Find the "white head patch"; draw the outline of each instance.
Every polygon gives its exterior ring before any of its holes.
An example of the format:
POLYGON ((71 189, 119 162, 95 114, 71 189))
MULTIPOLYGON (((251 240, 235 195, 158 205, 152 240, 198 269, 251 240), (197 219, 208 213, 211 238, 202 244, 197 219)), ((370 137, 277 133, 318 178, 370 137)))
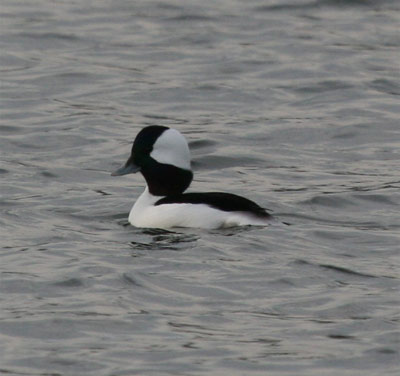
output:
POLYGON ((182 134, 178 131, 174 129, 170 128, 162 133, 161 135, 154 144, 152 152, 150 154, 151 157, 157 161, 164 164, 169 164, 181 168, 188 170, 191 170, 190 159, 190 153, 188 145, 186 140, 182 134))

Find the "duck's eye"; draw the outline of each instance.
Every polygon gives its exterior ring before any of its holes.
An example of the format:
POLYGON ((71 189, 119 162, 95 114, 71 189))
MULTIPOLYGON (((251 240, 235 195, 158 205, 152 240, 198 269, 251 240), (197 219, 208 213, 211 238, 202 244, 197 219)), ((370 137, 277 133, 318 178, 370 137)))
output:
POLYGON ((152 151, 152 147, 143 145, 138 145, 134 147, 132 151, 136 154, 143 154, 150 153, 152 151))

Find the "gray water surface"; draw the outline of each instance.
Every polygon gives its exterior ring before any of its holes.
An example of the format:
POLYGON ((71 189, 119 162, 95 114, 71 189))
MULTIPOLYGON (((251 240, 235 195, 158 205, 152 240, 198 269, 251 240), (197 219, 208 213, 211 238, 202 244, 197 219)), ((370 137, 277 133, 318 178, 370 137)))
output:
POLYGON ((400 2, 363 0, 145 1, 97 1, 3 0, 0 6, 1 137, 0 194, 0 375, 107 376, 138 375, 292 375, 397 375, 399 367, 400 129, 400 2), (190 142, 195 173, 192 190, 205 191, 216 190, 242 194, 272 211, 278 223, 266 228, 236 228, 225 230, 176 229, 170 232, 132 228, 126 221, 131 206, 144 187, 141 175, 112 178, 109 173, 127 159, 134 136, 143 127, 152 123, 178 128, 190 142))

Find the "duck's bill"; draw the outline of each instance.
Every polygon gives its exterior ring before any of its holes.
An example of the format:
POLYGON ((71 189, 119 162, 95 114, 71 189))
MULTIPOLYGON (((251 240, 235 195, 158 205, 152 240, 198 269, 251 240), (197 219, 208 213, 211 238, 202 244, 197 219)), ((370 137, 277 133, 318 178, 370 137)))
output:
POLYGON ((111 176, 119 176, 137 172, 140 171, 140 167, 136 166, 137 165, 130 163, 128 163, 126 164, 115 171, 111 173, 111 176))

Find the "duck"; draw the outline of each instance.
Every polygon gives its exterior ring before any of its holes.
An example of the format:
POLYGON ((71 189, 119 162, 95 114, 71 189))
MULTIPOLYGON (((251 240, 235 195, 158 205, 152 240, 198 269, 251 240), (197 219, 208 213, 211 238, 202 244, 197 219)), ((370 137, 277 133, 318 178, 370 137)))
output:
POLYGON ((211 229, 225 228, 237 226, 267 226, 270 222, 273 216, 256 203, 246 198, 232 193, 220 192, 185 192, 193 180, 190 152, 186 138, 176 129, 158 125, 150 125, 140 130, 135 139, 127 162, 110 175, 119 176, 140 172, 146 181, 146 186, 143 192, 136 201, 130 211, 128 219, 131 225, 140 228, 157 228, 166 230, 176 227, 211 229))

